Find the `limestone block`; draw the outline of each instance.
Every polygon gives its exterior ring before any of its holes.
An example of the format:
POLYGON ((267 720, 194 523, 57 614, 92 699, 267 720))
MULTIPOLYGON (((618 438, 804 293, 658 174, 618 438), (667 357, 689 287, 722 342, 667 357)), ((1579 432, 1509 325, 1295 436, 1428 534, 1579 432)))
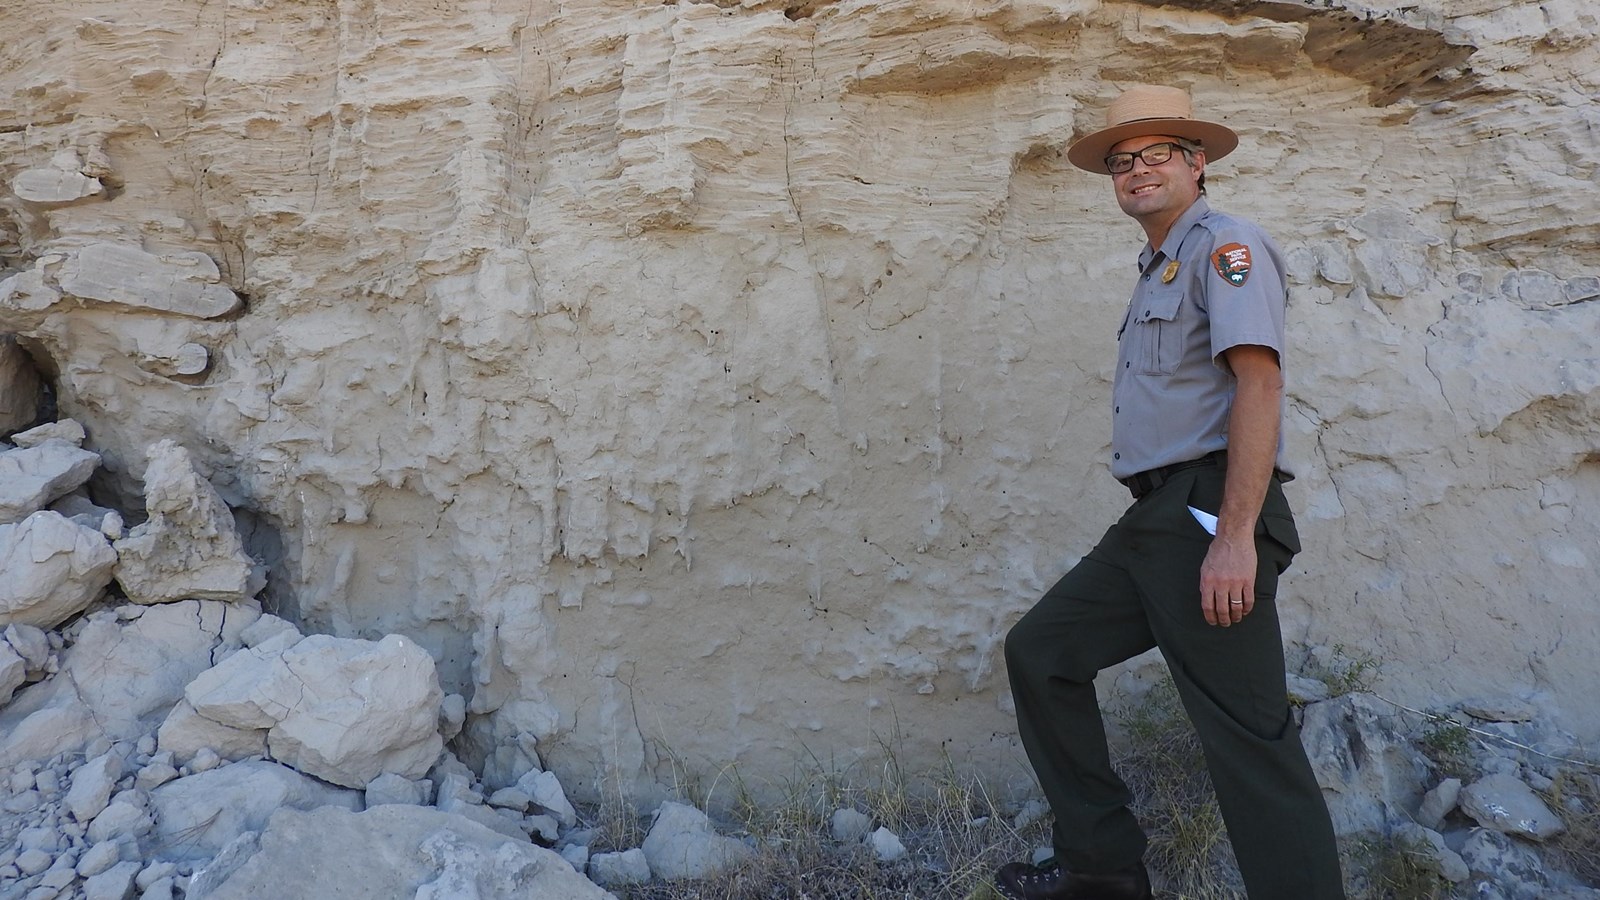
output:
POLYGON ((179 777, 181 773, 170 764, 162 763, 153 763, 140 769, 135 777, 134 785, 136 789, 148 792, 179 777))
POLYGON ((120 861, 121 845, 114 841, 104 841, 94 845, 79 858, 75 871, 80 877, 88 878, 106 871, 120 861))
POLYGON ((396 634, 375 642, 312 635, 282 653, 282 662, 303 687, 303 698, 269 730, 268 742, 273 757, 336 784, 361 788, 382 772, 392 772, 407 777, 420 777, 434 764, 444 746, 436 727, 442 695, 432 658, 420 646, 396 634))
POLYGON ((1532 848, 1495 829, 1481 828, 1473 830, 1461 847, 1460 855, 1473 877, 1485 877, 1506 890, 1506 895, 1517 900, 1541 900, 1546 895, 1542 889, 1545 879, 1542 863, 1532 848))
POLYGON ((906 855, 907 851, 903 843, 897 835, 885 827, 880 827, 865 838, 866 844, 871 848, 878 859, 886 862, 890 862, 901 859, 906 855))
POLYGON ((154 730, 183 696, 183 688, 218 657, 238 649, 237 634, 260 614, 253 607, 207 601, 189 601, 154 607, 123 607, 139 617, 124 621, 111 611, 91 614, 74 643, 62 654, 61 671, 42 682, 25 687, 0 714, 0 767, 26 759, 47 759, 83 748, 91 739, 136 740, 154 730))
POLYGON ((528 795, 534 803, 558 819, 563 826, 572 827, 577 821, 575 809, 568 800, 557 777, 554 772, 530 772, 519 781, 517 787, 528 795))
POLYGON ((60 292, 46 279, 46 261, 42 258, 35 268, 18 273, 0 281, 0 309, 22 314, 39 313, 48 310, 62 299, 60 292))
POLYGON ((1461 789, 1460 808, 1484 827, 1542 842, 1565 830, 1564 823, 1529 786, 1512 774, 1491 774, 1461 789))
POLYGON ((90 821, 106 808, 118 781, 124 773, 124 763, 120 756, 108 752, 88 761, 73 771, 72 784, 64 800, 67 809, 78 822, 86 823, 90 821))
POLYGON ((1286 678, 1288 692, 1291 700, 1303 703, 1314 703, 1329 699, 1331 695, 1331 690, 1325 682, 1294 673, 1287 673, 1286 678))
POLYGON ((89 245, 73 254, 62 264, 58 278, 59 289, 65 294, 87 300, 202 318, 213 318, 233 313, 241 304, 240 298, 220 281, 220 272, 210 257, 198 252, 173 253, 157 256, 138 247, 122 244, 99 243, 89 245))
POLYGON ((190 895, 191 900, 251 900, 263 896, 415 897, 431 900, 474 896, 480 900, 614 900, 611 895, 577 873, 553 852, 427 807, 388 805, 355 813, 338 808, 283 809, 274 814, 260 837, 260 849, 212 890, 190 895), (364 865, 348 865, 349 860, 362 860, 364 865))
POLYGON ((1456 808, 1463 782, 1456 778, 1446 778, 1424 795, 1417 814, 1417 822, 1427 828, 1435 830, 1441 827, 1445 816, 1456 808))
POLYGON ((653 873, 667 879, 710 877, 742 863, 755 855, 751 847, 736 839, 719 835, 715 832, 707 815, 694 807, 668 801, 661 804, 655 814, 655 820, 641 848, 653 873))
POLYGON ((99 455, 62 441, 48 441, 38 446, 0 452, 0 524, 18 522, 83 484, 101 464, 99 455))
POLYGON ((243 833, 262 830, 274 812, 283 807, 302 810, 331 805, 351 810, 360 809, 363 801, 360 793, 329 786, 283 765, 262 759, 234 763, 172 781, 151 792, 150 799, 156 820, 155 837, 163 843, 165 857, 175 859, 207 859, 216 855, 223 847, 243 833))
POLYGON ((266 729, 248 729, 231 727, 198 713, 186 698, 175 705, 158 730, 159 747, 164 752, 170 752, 177 760, 190 760, 203 749, 211 749, 222 759, 234 761, 254 756, 263 756, 267 753, 266 729))
POLYGON ((260 850, 260 832, 247 831, 232 840, 206 864, 194 871, 189 879, 185 897, 195 898, 208 896, 260 850))
POLYGON ((512 838, 522 838, 526 837, 521 817, 516 814, 486 806, 481 803, 471 803, 459 798, 446 798, 442 796, 434 808, 458 816, 512 838))
POLYGON ((521 813, 525 812, 533 801, 531 797, 519 788, 512 787, 499 789, 487 798, 486 803, 491 806, 498 808, 511 810, 521 813))
POLYGON ((150 448, 145 478, 146 507, 149 518, 114 545, 120 559, 114 575, 131 601, 147 605, 191 598, 236 601, 247 599, 259 588, 253 560, 245 554, 230 511, 218 493, 196 470, 186 449, 166 439, 150 448))
POLYGON ((431 782, 426 779, 412 780, 393 773, 386 773, 381 774, 368 783, 365 790, 365 801, 367 809, 387 804, 418 805, 427 805, 432 788, 431 782))
POLYGON ((445 696, 440 708, 439 729, 442 737, 447 743, 460 734, 465 724, 467 707, 467 700, 462 694, 452 693, 445 696))
POLYGON ((46 423, 15 434, 11 438, 11 442, 20 448, 30 448, 39 446, 50 440, 58 440, 81 448, 87 437, 86 431, 80 423, 73 419, 67 418, 52 422, 46 423))
POLYGON ((558 848, 558 853, 577 872, 585 872, 589 864, 590 856, 588 845, 583 844, 569 844, 558 848))
POLYGON ((31 357, 18 344, 14 335, 0 333, 0 435, 30 426, 37 417, 43 396, 42 383, 31 357))
POLYGON ((86 174, 76 152, 67 148, 55 154, 48 167, 25 169, 12 178, 11 188, 20 200, 42 205, 59 205, 98 195, 102 192, 103 186, 98 178, 86 174))
POLYGON ((830 820, 830 832, 834 840, 843 843, 858 843, 864 840, 871 831, 871 817, 854 809, 842 808, 834 811, 830 820))
POLYGON ((249 648, 236 653, 196 677, 185 689, 184 698, 200 716, 232 729, 265 730, 278 724, 304 699, 305 687, 285 663, 283 651, 263 651, 258 648, 249 648))
POLYGON ((40 672, 45 668, 51 651, 50 643, 46 632, 35 626, 19 623, 14 623, 5 627, 3 634, 5 640, 27 663, 30 673, 40 672))
POLYGON ((277 616, 264 613, 256 622, 241 632, 240 637, 246 647, 260 648, 268 642, 282 640, 285 635, 289 636, 288 643, 281 648, 286 649, 303 636, 296 625, 277 616))
POLYGON ((111 545, 98 530, 84 527, 50 511, 38 511, 17 524, 0 524, 0 625, 17 623, 51 629, 84 610, 108 586, 117 559, 111 545))
POLYGON ((139 803, 118 795, 90 824, 85 833, 90 841, 96 843, 108 841, 135 842, 149 833, 154 826, 154 820, 149 810, 139 803))
POLYGON ((210 351, 203 345, 192 342, 186 342, 173 349, 170 353, 141 355, 139 362, 140 367, 152 373, 169 377, 178 376, 192 376, 204 373, 210 367, 210 351))
POLYGON ((1343 835, 1386 830, 1388 825, 1406 821, 1421 800, 1427 765, 1420 753, 1403 736, 1403 732, 1387 707, 1369 694, 1353 693, 1306 707, 1301 736, 1329 809, 1336 833, 1343 835))
POLYGON ((83 886, 84 900, 129 900, 133 895, 134 881, 142 865, 136 861, 126 861, 117 864, 109 870, 86 879, 83 886))
POLYGON ((95 530, 111 541, 119 540, 123 535, 123 518, 118 511, 96 505, 80 492, 71 493, 51 504, 49 509, 66 517, 78 525, 95 530))
POLYGON ((27 672, 27 662, 7 643, 0 640, 0 707, 9 702, 15 690, 25 684, 27 672))
POLYGON ((1437 832, 1416 823, 1405 823, 1395 829, 1394 836, 1409 843, 1422 854, 1422 858, 1430 869, 1452 883, 1460 883, 1470 878, 1470 872, 1463 858, 1448 847, 1443 836, 1437 832))
POLYGON ((637 847, 625 851, 593 854, 588 861, 589 876, 596 884, 606 887, 624 887, 646 883, 651 880, 652 874, 649 863, 643 851, 637 847))
POLYGON ((104 188, 98 179, 88 177, 80 173, 50 169, 30 169, 19 172, 12 182, 12 190, 19 198, 32 203, 47 204, 67 203, 100 194, 104 188))

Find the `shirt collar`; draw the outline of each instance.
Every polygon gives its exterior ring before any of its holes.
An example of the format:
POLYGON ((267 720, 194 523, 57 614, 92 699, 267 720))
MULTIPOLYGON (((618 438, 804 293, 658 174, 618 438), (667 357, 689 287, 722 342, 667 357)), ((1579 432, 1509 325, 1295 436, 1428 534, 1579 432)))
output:
MULTIPOLYGON (((1183 239, 1198 220, 1210 211, 1204 196, 1200 196, 1182 213, 1169 230, 1160 249, 1160 255, 1169 259, 1177 258, 1183 239)), ((1140 271, 1147 269, 1155 260, 1157 251, 1147 242, 1141 251, 1138 262, 1140 271)))

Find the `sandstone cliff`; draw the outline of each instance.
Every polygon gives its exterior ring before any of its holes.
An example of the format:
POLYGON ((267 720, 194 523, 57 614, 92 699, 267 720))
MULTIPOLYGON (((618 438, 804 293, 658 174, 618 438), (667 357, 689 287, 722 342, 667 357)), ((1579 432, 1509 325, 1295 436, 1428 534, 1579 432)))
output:
POLYGON ((308 630, 361 638, 401 631, 432 652, 447 691, 470 695, 467 752, 489 760, 533 739, 579 793, 611 774, 647 785, 680 764, 781 775, 812 754, 845 762, 892 742, 913 761, 948 753, 1002 774, 1020 766, 998 650, 1005 628, 1099 533, 1126 498, 1105 467, 1112 346, 1140 235, 1111 205, 1105 183, 1068 167, 1060 152, 1130 80, 1177 83, 1242 133, 1241 150, 1209 170, 1212 203, 1264 223, 1292 259, 1289 435, 1302 472, 1290 490, 1308 547, 1282 591, 1289 640, 1359 647, 1385 660, 1386 691, 1421 706, 1476 694, 1530 701, 1583 737, 1600 738, 1594 574, 1600 533, 1600 105, 1600 19, 1585 0, 1135 2, 1131 0, 725 0, 717 3, 103 0, 0 8, 0 333, 13 333, 106 465, 96 499, 137 515, 146 448, 167 437, 186 447, 241 520, 249 552, 268 565, 268 605, 308 630))

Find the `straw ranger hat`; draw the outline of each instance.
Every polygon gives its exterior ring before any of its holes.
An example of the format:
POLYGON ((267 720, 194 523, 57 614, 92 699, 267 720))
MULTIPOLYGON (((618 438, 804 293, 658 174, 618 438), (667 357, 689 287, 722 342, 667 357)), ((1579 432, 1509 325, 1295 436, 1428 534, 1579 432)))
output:
POLYGON ((1224 125, 1194 119, 1189 92, 1180 88, 1151 85, 1134 85, 1112 101, 1106 112, 1106 126, 1076 141, 1067 151, 1068 160, 1078 168, 1098 174, 1106 174, 1104 159, 1115 144, 1133 137, 1152 135, 1170 135, 1201 142, 1208 162, 1220 159, 1237 147, 1238 136, 1224 125))

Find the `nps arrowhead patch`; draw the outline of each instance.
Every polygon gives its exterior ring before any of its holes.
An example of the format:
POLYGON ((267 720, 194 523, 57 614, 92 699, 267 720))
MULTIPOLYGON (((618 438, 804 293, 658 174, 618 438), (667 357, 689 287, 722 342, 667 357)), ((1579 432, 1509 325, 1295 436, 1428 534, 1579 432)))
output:
POLYGON ((1211 259, 1218 275, 1234 286, 1242 286, 1248 278, 1251 267, 1251 254, 1248 246, 1237 243, 1228 243, 1217 249, 1211 259))

